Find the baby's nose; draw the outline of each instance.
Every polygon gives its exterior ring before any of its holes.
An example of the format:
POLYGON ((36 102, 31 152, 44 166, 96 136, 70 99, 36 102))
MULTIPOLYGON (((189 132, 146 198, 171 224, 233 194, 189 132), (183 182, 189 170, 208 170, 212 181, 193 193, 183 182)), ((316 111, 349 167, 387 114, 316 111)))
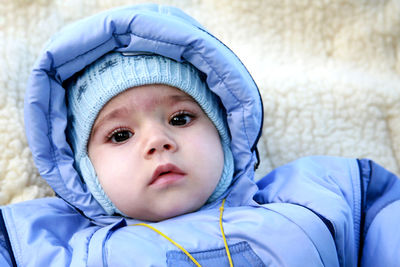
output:
POLYGON ((147 154, 151 155, 155 153, 157 152, 155 151, 171 150, 172 150, 173 146, 171 144, 167 143, 164 143, 166 144, 155 145, 148 150, 147 154))
POLYGON ((166 151, 171 152, 175 152, 177 148, 177 145, 173 138, 167 133, 165 131, 158 129, 154 129, 151 134, 149 134, 147 143, 145 149, 145 156, 149 157, 157 153, 166 152, 166 151))

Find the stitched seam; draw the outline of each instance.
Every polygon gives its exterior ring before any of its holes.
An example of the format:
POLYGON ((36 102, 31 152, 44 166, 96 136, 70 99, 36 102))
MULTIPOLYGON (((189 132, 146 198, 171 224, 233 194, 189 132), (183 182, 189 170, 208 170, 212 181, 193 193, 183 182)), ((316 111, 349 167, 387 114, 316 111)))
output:
MULTIPOLYGON (((76 60, 77 58, 87 54, 90 52, 94 51, 95 50, 103 45, 113 39, 113 37, 110 37, 110 38, 103 42, 93 48, 90 49, 83 53, 78 55, 72 59, 68 60, 57 66, 53 67, 55 69, 59 68, 65 65, 66 64, 70 63, 72 61, 76 60)), ((113 35, 114 37, 114 34, 113 35)))
MULTIPOLYGON (((212 249, 201 251, 191 252, 192 255, 197 257, 195 258, 199 260, 220 259, 226 259, 225 247, 221 247, 219 248, 212 249)), ((246 241, 241 241, 241 242, 229 245, 230 251, 231 249, 232 256, 237 254, 244 255, 243 253, 247 253, 251 254, 252 259, 255 259, 259 264, 260 260, 251 247, 246 241)), ((169 254, 173 257, 172 259, 184 260, 188 258, 182 251, 176 250, 171 250, 166 253, 169 254)))
POLYGON ((87 245, 85 246, 86 248, 86 262, 85 266, 88 266, 89 256, 89 247, 91 240, 92 239, 94 235, 99 229, 98 229, 94 231, 93 231, 87 239, 87 245))
MULTIPOLYGON (((55 76, 55 75, 51 73, 57 68, 53 66, 54 60, 54 59, 51 54, 51 66, 50 70, 41 70, 47 73, 47 78, 49 90, 49 101, 47 113, 45 116, 46 121, 48 129, 47 134, 47 138, 49 142, 50 146, 50 153, 51 157, 52 165, 57 171, 59 176, 62 177, 60 171, 58 162, 56 161, 56 157, 55 153, 54 144, 51 137, 52 133, 51 119, 52 115, 52 94, 53 88, 51 84, 51 76, 55 76)), ((62 184, 63 182, 64 190, 66 187, 66 183, 61 178, 62 184)), ((69 203, 69 200, 65 202, 69 203)))
MULTIPOLYGON (((52 105, 53 101, 52 96, 53 87, 51 85, 50 77, 48 80, 49 82, 49 86, 50 90, 49 95, 49 105, 48 112, 46 116, 46 118, 48 130, 47 134, 50 145, 50 149, 51 159, 59 177, 62 177, 61 172, 59 166, 59 162, 56 160, 57 158, 55 151, 54 144, 51 136, 52 136, 53 129, 51 124, 52 110, 52 105)), ((64 189, 64 191, 68 194, 66 195, 70 195, 70 193, 64 188, 67 188, 65 181, 61 179, 64 189)), ((69 203, 69 200, 65 202, 69 203)), ((57 180, 60 181, 60 179, 57 180)))
POLYGON ((354 218, 353 216, 354 224, 354 229, 355 235, 354 235, 356 247, 356 250, 358 253, 359 249, 360 241, 360 237, 361 209, 361 189, 360 178, 360 174, 358 171, 358 167, 355 171, 354 165, 350 164, 349 160, 347 163, 348 164, 351 171, 351 182, 353 191, 353 195, 355 199, 353 200, 354 218))

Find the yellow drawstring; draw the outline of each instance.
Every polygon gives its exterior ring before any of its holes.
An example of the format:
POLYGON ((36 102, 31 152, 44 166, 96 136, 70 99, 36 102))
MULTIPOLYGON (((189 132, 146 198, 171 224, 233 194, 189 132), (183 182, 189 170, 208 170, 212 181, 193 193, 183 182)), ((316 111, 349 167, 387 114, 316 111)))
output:
POLYGON ((219 222, 222 235, 224 243, 227 256, 229 261, 230 267, 233 267, 233 264, 231 256, 229 249, 224 232, 223 225, 222 221, 224 208, 225 200, 224 198, 223 200, 220 209, 220 217, 219 222))
MULTIPOLYGON (((145 223, 136 223, 138 224, 127 225, 130 226, 143 226, 148 228, 154 231, 169 241, 177 247, 191 259, 196 266, 201 267, 201 266, 193 256, 185 249, 184 248, 169 237, 157 229, 150 225, 145 223)), ((224 243, 227 256, 229 261, 230 267, 233 267, 233 264, 229 249, 224 232, 223 227, 222 221, 224 208, 225 200, 224 198, 223 200, 220 209, 220 215, 219 222, 222 235, 224 243)))
POLYGON ((139 224, 134 224, 131 226, 144 226, 149 228, 159 234, 163 237, 169 241, 181 250, 194 262, 196 266, 201 267, 201 266, 191 254, 185 249, 180 245, 157 229, 147 224, 143 223, 137 223, 139 224))

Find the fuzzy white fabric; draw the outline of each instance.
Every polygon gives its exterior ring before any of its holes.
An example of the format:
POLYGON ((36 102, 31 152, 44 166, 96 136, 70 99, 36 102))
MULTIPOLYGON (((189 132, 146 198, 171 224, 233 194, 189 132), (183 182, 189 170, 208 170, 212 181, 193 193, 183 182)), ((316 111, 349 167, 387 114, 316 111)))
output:
MULTIPOLYGON (((264 133, 259 145, 262 161, 257 174, 257 179, 274 168, 302 156, 311 155, 333 155, 351 157, 367 157, 373 159, 395 173, 400 174, 400 15, 400 4, 398 0, 375 1, 353 0, 328 0, 322 1, 300 0, 185 0, 152 1, 181 8, 194 17, 231 48, 242 60, 252 74, 261 91, 265 109, 264 133)), ((34 62, 42 47, 49 37, 66 24, 89 15, 117 6, 146 2, 129 0, 93 0, 89 1, 73 0, 2 0, 0 4, 0 205, 49 195, 53 193, 38 174, 28 149, 23 126, 23 98, 27 79, 34 62)))

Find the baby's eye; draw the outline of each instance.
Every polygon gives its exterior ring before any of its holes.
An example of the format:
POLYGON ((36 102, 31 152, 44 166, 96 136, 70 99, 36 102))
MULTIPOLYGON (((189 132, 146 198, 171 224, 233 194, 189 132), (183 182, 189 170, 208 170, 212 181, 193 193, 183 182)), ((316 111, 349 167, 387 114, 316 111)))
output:
POLYGON ((109 139, 112 143, 121 143, 125 141, 133 136, 133 134, 131 131, 123 129, 117 129, 110 134, 109 139))
POLYGON ((193 120, 194 116, 190 114, 186 113, 180 113, 176 115, 175 115, 170 119, 169 124, 173 126, 184 126, 191 122, 193 120))

